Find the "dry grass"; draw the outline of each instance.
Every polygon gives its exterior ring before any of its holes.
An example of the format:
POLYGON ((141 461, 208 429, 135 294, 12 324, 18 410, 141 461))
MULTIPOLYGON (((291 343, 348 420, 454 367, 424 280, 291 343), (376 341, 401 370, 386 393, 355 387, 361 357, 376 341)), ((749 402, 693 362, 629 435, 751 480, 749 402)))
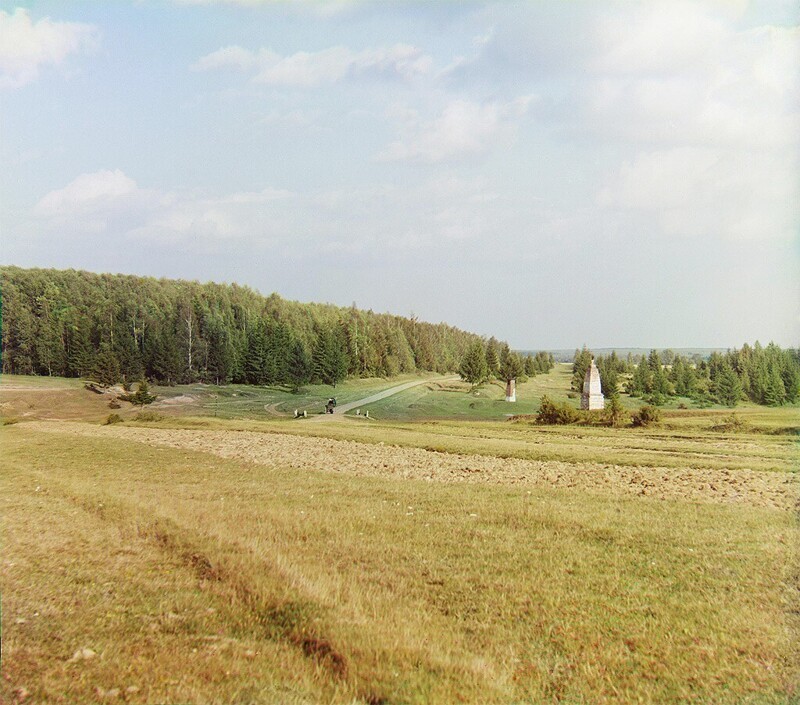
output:
MULTIPOLYGON (((797 695, 797 524, 791 511, 740 504, 697 503, 525 485, 447 484, 408 478, 361 476, 249 463, 182 448, 152 447, 129 439, 44 433, 27 423, 2 428, 3 578, 3 698, 11 703, 23 687, 32 702, 160 702, 791 703, 797 695), (87 647, 98 653, 92 660, 69 662, 76 650, 87 647)), ((480 425, 466 432, 441 434, 444 441, 479 445, 492 440, 480 425)), ((365 425, 345 424, 326 433, 373 431, 365 425)), ((412 432, 383 427, 387 440, 412 432)))

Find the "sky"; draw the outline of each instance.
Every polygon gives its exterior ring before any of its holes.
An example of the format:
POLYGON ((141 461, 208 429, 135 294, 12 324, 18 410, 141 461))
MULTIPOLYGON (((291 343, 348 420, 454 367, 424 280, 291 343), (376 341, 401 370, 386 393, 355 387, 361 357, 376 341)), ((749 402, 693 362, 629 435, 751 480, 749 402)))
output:
POLYGON ((336 0, 173 0, 0 2, 0 263, 244 284, 292 300, 326 302, 446 323, 507 341, 516 349, 595 347, 732 347, 757 340, 800 346, 800 5, 794 0, 455 2, 336 0))

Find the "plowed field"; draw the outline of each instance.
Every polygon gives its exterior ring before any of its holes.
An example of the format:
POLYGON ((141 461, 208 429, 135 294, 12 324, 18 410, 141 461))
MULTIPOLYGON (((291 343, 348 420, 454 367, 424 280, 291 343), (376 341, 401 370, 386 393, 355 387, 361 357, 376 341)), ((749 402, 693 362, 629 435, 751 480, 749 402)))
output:
POLYGON ((160 429, 139 427, 101 426, 63 422, 57 423, 33 422, 25 425, 35 430, 79 436, 115 438, 129 442, 197 451, 256 464, 310 471, 320 470, 359 476, 380 476, 410 478, 449 483, 467 482, 579 489, 586 492, 645 496, 668 500, 674 499, 705 503, 737 503, 788 510, 798 505, 798 484, 794 474, 733 469, 636 467, 594 463, 569 463, 434 452, 421 449, 264 432, 160 429))

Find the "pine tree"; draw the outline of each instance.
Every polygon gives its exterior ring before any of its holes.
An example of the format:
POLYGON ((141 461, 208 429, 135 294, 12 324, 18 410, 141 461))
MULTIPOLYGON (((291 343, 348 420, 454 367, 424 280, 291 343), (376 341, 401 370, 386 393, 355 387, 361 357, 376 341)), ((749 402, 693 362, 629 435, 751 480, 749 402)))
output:
POLYGON ((143 407, 145 405, 150 404, 156 400, 157 395, 150 393, 148 384, 146 379, 142 379, 139 383, 136 393, 129 395, 128 400, 132 403, 143 407))
POLYGON ((304 345, 299 341, 294 341, 288 366, 289 382, 293 391, 297 391, 310 380, 311 372, 311 361, 304 345))
POLYGON ((524 360, 524 371, 526 376, 530 377, 534 377, 538 372, 535 357, 529 353, 526 356, 524 360))
POLYGON ((586 371, 590 368, 592 359, 592 353, 584 346, 580 351, 576 350, 573 362, 573 374, 571 386, 574 391, 582 392, 586 371))
POLYGON ((785 385, 776 365, 772 365, 769 371, 766 385, 764 391, 764 403, 770 406, 777 406, 783 404, 786 398, 785 385))
POLYGON ((732 407, 736 405, 742 394, 742 390, 740 380, 731 366, 727 362, 720 367, 715 384, 715 395, 718 402, 727 406, 732 407))
POLYGON ((651 375, 651 371, 646 359, 642 357, 637 365, 629 386, 629 393, 633 396, 642 396, 648 393, 652 390, 651 375))
POLYGON ((510 350, 509 346, 506 343, 501 349, 499 361, 499 368, 497 372, 499 378, 506 382, 516 379, 522 375, 524 369, 522 361, 518 354, 510 350))
POLYGON ((607 358, 601 356, 596 359, 596 365, 600 374, 601 390, 604 396, 608 398, 617 393, 618 385, 618 379, 617 358, 613 354, 607 358))
POLYGON ((459 373, 462 379, 473 385, 479 384, 488 378, 488 374, 484 346, 480 341, 476 341, 470 346, 462 359, 459 369, 459 373))
POLYGON ((119 361, 109 346, 104 346, 97 355, 93 371, 93 375, 97 382, 104 386, 110 386, 116 384, 121 378, 121 374, 119 361))
POLYGON ((495 377, 500 375, 501 354, 498 350, 498 341, 493 337, 487 341, 485 356, 486 360, 487 372, 490 377, 495 377))

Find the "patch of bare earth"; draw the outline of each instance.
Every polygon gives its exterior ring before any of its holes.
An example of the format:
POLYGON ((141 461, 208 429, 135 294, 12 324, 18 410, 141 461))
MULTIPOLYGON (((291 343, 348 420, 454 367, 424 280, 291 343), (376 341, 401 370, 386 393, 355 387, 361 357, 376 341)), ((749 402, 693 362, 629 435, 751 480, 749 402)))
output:
POLYGON ((81 436, 116 439, 201 452, 262 465, 367 476, 390 476, 450 483, 464 482, 570 488, 595 493, 638 496, 715 503, 737 503, 788 510, 797 507, 799 486, 794 474, 745 470, 647 467, 631 467, 606 464, 572 463, 442 453, 419 449, 271 433, 140 428, 69 423, 31 422, 28 427, 36 430, 81 436))

